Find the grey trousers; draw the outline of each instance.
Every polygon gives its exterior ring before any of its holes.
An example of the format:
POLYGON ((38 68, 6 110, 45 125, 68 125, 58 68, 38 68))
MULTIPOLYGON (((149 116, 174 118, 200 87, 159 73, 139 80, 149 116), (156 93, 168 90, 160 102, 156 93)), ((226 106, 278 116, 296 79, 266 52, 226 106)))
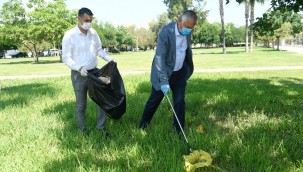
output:
MULTIPOLYGON (((81 75, 79 72, 75 71, 71 71, 71 78, 75 94, 76 98, 76 115, 80 129, 81 131, 85 131, 87 129, 85 124, 86 118, 86 114, 85 116, 86 110, 87 101, 88 83, 88 78, 86 77, 81 76, 81 75)), ((103 109, 99 106, 98 105, 97 116, 97 128, 100 129, 105 129, 106 125, 106 114, 103 109)))

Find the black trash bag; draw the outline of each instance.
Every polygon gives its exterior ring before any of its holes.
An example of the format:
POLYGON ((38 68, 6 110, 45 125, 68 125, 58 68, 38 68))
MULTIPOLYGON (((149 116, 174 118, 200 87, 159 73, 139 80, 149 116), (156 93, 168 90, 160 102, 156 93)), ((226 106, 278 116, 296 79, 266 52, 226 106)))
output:
POLYGON ((122 117, 126 111, 126 94, 124 84, 121 76, 118 70, 116 62, 111 61, 105 65, 100 69, 96 68, 88 73, 88 81, 89 79, 88 88, 88 93, 90 98, 97 104, 106 112, 107 116, 113 119, 118 119, 122 117))

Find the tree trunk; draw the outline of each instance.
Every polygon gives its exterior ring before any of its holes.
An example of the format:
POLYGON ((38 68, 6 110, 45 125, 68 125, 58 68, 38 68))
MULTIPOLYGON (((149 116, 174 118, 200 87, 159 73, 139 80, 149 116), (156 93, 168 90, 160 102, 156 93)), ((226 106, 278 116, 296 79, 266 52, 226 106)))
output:
POLYGON ((62 54, 62 50, 59 49, 59 52, 60 62, 63 63, 62 54), (60 52, 61 50, 61 54, 60 52))
POLYGON ((253 1, 255 0, 251 1, 251 9, 250 24, 250 52, 254 51, 253 50, 254 43, 253 42, 253 36, 254 38, 253 29, 254 17, 254 13, 255 1, 253 1))
POLYGON ((290 41, 290 46, 293 46, 293 42, 291 38, 290 41))
POLYGON ((281 50, 279 48, 279 43, 280 45, 279 41, 280 43, 280 37, 277 37, 277 50, 281 50))
POLYGON ((245 14, 246 28, 246 35, 245 48, 245 52, 248 52, 249 51, 248 42, 248 25, 249 11, 249 2, 251 1, 247 0, 246 0, 245 5, 245 14))
POLYGON ((222 31, 221 29, 222 40, 223 54, 226 54, 226 50, 225 39, 225 35, 224 20, 224 11, 223 0, 219 0, 219 4, 220 4, 219 6, 221 19, 222 31))
POLYGON ((39 59, 37 53, 36 45, 34 44, 33 43, 34 48, 34 52, 35 52, 33 55, 34 61, 37 63, 39 63, 39 59))
POLYGON ((28 42, 33 45, 32 46, 32 47, 29 45, 25 43, 22 44, 29 49, 32 54, 32 56, 34 60, 34 62, 38 63, 39 61, 37 54, 36 47, 36 45, 32 42, 28 42))

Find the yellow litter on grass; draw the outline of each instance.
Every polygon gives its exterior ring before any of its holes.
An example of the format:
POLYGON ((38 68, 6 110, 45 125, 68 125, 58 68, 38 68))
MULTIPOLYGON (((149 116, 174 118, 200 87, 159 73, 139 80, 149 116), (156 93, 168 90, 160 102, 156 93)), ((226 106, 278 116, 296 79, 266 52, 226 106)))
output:
POLYGON ((199 133, 203 133, 204 130, 202 124, 200 124, 197 128, 197 132, 199 133))
POLYGON ((201 150, 196 150, 194 151, 188 155, 184 155, 185 163, 185 170, 188 172, 194 172, 197 168, 206 167, 210 166, 212 162, 212 159, 209 153, 206 152, 201 150))

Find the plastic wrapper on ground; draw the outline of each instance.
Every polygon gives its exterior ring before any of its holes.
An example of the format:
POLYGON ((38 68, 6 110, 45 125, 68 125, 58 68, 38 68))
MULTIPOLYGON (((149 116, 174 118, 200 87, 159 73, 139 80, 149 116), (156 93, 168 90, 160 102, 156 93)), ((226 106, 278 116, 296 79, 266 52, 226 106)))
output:
POLYGON ((212 158, 211 158, 210 154, 202 150, 196 150, 194 151, 188 155, 186 155, 184 156, 185 164, 185 170, 188 172, 193 172, 197 170, 197 169, 202 167, 206 167, 210 166, 212 162, 212 158))

